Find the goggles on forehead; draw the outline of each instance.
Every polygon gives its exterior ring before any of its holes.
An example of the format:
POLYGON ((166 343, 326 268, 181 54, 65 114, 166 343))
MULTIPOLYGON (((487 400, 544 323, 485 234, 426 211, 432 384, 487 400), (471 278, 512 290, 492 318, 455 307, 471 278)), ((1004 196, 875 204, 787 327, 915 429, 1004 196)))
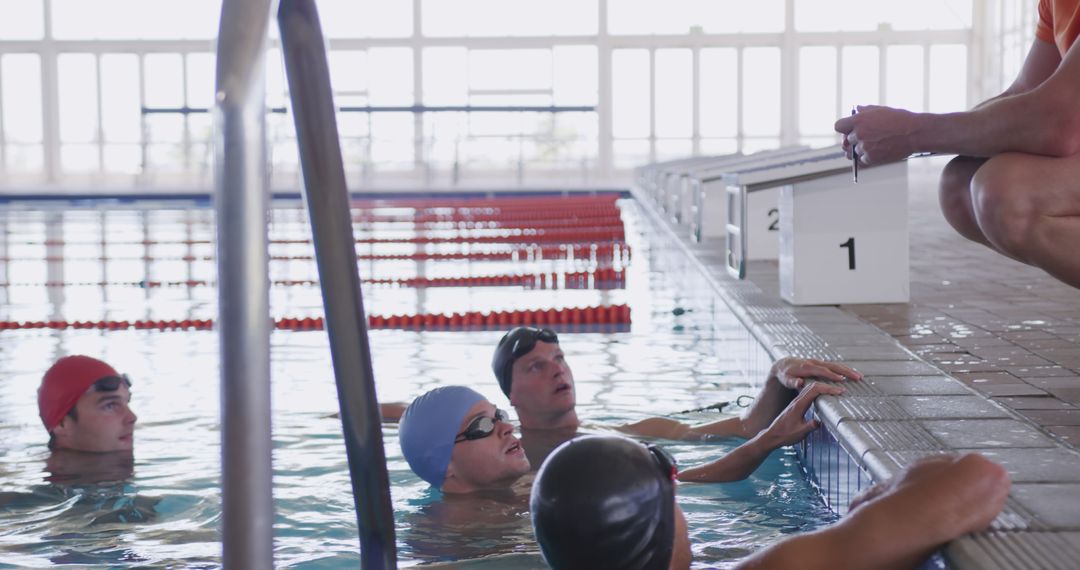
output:
POLYGON ((476 440, 488 437, 494 433, 498 422, 508 422, 509 418, 508 413, 500 409, 496 408, 494 413, 494 417, 482 416, 475 419, 468 425, 464 431, 455 437, 454 443, 476 440))
POLYGON ((117 376, 106 376, 94 382, 93 387, 94 390, 100 392, 109 392, 116 391, 122 383, 131 388, 131 381, 127 374, 121 374, 117 376))
POLYGON ((653 444, 645 444, 645 446, 651 454, 664 476, 674 481, 678 473, 678 467, 676 459, 666 450, 653 444))
POLYGON ((558 343, 558 339, 557 335, 553 330, 545 328, 521 327, 518 332, 511 348, 511 352, 513 359, 519 358, 532 351, 538 341, 542 341, 549 344, 558 343))

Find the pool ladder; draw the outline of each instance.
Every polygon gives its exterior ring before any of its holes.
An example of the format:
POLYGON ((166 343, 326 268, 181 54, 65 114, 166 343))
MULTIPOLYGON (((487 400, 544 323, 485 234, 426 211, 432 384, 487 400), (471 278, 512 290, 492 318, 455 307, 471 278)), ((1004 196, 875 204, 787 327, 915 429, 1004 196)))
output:
POLYGON ((269 212, 264 63, 270 15, 276 9, 299 146, 305 200, 310 217, 359 530, 361 562, 363 569, 396 568, 396 550, 389 483, 352 231, 348 196, 337 130, 325 46, 313 0, 223 0, 218 40, 214 119, 216 131, 215 170, 218 263, 222 425, 223 565, 227 568, 254 569, 273 568, 272 441, 271 437, 269 271, 267 224, 269 212))

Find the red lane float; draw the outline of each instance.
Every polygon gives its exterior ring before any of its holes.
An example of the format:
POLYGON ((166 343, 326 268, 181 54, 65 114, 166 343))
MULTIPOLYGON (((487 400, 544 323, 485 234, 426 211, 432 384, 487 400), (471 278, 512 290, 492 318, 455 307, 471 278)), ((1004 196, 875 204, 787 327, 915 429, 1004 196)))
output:
MULTIPOLYGON (((524 310, 443 314, 421 314, 384 316, 376 315, 368 317, 368 328, 373 329, 437 330, 447 331, 504 329, 516 326, 541 326, 563 329, 586 330, 590 327, 608 327, 617 329, 631 325, 630 308, 626 305, 540 310, 524 310)), ((0 321, 0 330, 50 329, 55 330, 77 329, 116 330, 211 330, 215 326, 212 319, 185 319, 181 320, 137 320, 77 321, 56 320, 42 321, 0 321)), ((274 319, 274 329, 298 331, 323 330, 325 323, 322 317, 287 318, 274 319)))

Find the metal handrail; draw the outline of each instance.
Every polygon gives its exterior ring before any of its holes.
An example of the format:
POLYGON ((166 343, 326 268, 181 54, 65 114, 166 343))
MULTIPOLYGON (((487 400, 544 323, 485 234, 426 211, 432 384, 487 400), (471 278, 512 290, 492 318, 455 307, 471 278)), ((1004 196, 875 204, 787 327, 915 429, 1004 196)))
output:
POLYGON ((270 389, 270 328, 267 218, 269 213, 268 171, 266 158, 264 61, 272 0, 227 0, 223 1, 218 40, 215 98, 216 154, 215 166, 219 295, 219 338, 221 373, 222 476, 222 522, 223 564, 224 568, 267 569, 273 568, 273 538, 272 453, 270 389))
POLYGON ((314 0, 282 0, 277 14, 304 180, 304 195, 309 215, 325 310, 326 320, 361 544, 361 563, 363 568, 396 568, 396 548, 392 507, 379 410, 375 392, 373 370, 355 251, 349 199, 337 128, 325 45, 314 0))

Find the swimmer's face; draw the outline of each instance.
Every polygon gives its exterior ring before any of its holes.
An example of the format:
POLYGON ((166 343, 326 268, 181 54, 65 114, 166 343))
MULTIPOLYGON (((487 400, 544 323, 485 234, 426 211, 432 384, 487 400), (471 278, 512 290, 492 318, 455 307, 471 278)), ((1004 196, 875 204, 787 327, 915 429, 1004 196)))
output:
POLYGON ((509 398, 511 403, 521 414, 540 415, 551 415, 569 412, 574 409, 576 399, 573 376, 560 345, 555 343, 537 342, 533 350, 516 360, 512 367, 512 383, 509 398))
MULTIPOLYGON (((530 464, 518 440, 513 434, 513 425, 497 419, 492 434, 482 438, 462 441, 455 443, 442 491, 450 493, 465 493, 483 489, 507 487, 530 470, 530 464)), ((473 422, 480 418, 495 418, 495 406, 486 400, 480 400, 469 410, 458 429, 458 434, 465 432, 473 422)))
POLYGON ((93 386, 82 395, 75 405, 76 419, 69 415, 64 417, 60 424, 52 432, 55 437, 54 448, 93 452, 129 451, 133 449, 133 429, 137 418, 129 406, 131 395, 127 385, 121 382, 116 390, 108 391, 98 391, 93 386))
POLYGON ((669 566, 669 570, 684 570, 689 569, 692 559, 687 522, 684 513, 676 502, 674 511, 675 523, 675 532, 672 558, 669 566))

